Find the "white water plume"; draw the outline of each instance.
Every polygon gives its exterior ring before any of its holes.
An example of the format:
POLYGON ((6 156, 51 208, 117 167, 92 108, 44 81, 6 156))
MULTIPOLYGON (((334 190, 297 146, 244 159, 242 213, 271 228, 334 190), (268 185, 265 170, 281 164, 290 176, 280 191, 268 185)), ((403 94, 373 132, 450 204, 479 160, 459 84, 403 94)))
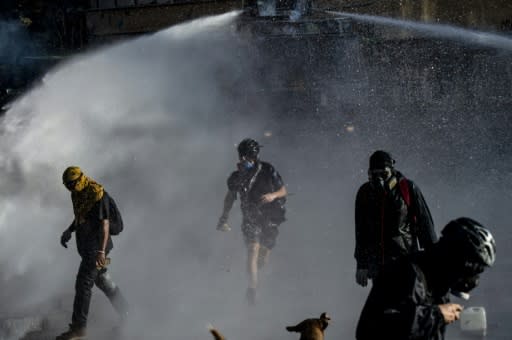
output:
POLYGON ((329 10, 324 13, 348 17, 360 21, 382 25, 392 26, 428 34, 431 37, 447 39, 482 46, 505 50, 512 51, 512 38, 499 34, 487 32, 471 30, 445 24, 437 24, 423 23, 386 17, 334 11, 329 10))
MULTIPOLYGON (((69 194, 62 184, 61 173, 69 165, 80 165, 87 175, 103 184, 119 205, 125 222, 125 231, 115 238, 110 273, 127 297, 132 308, 131 335, 140 338, 155 336, 196 339, 209 336, 204 329, 205 322, 210 320, 230 336, 237 337, 249 330, 260 336, 268 335, 281 328, 283 322, 322 312, 317 305, 309 310, 298 310, 288 303, 275 304, 271 308, 287 316, 269 321, 268 314, 269 302, 276 296, 284 297, 271 286, 264 287, 267 302, 254 312, 246 311, 245 290, 244 245, 238 228, 239 214, 237 206, 232 213, 233 232, 224 234, 215 230, 226 188, 226 177, 234 170, 237 157, 234 145, 244 137, 263 138, 268 99, 261 95, 250 106, 242 105, 262 85, 252 78, 254 60, 263 61, 264 56, 251 54, 246 38, 233 31, 237 12, 199 20, 73 58, 48 73, 39 85, 13 104, 3 119, 0 140, 0 233, 1 313, 11 316, 58 310, 65 318, 52 326, 65 328, 71 314, 74 281, 79 262, 73 239, 66 250, 59 245, 60 235, 73 218, 69 194), (251 319, 260 321, 248 324, 245 312, 252 313, 251 319)), ((115 314, 104 297, 94 288, 90 317, 91 332, 115 321, 115 314)), ((286 176, 284 161, 266 158, 279 150, 272 138, 264 142, 263 158, 272 162, 286 176)), ((275 266, 292 256, 286 249, 301 249, 291 246, 296 238, 283 235, 280 247, 284 256, 276 255, 275 266)), ((292 300, 300 292, 297 287, 273 284, 292 300)), ((336 286, 338 281, 333 280, 325 286, 336 286)), ((296 273, 283 271, 284 278, 296 273)))
MULTIPOLYGON (((184 171, 201 173, 202 169, 188 170, 189 158, 206 158, 208 154, 214 154, 218 144, 234 144, 220 123, 231 109, 222 90, 237 80, 235 65, 244 65, 234 39, 230 40, 231 30, 230 25, 239 13, 232 12, 223 15, 198 20, 163 31, 153 35, 76 57, 52 70, 39 85, 12 105, 3 120, 0 141, 1 200, 0 209, 0 266, 3 279, 10 280, 38 268, 47 267, 55 269, 53 284, 40 286, 37 293, 32 291, 18 302, 18 307, 44 299, 50 291, 61 289, 59 282, 67 270, 74 272, 73 251, 65 251, 58 244, 58 236, 72 218, 69 194, 61 184, 61 174, 64 168, 73 164, 83 167, 85 172, 105 185, 124 208, 127 221, 144 219, 143 203, 165 206, 177 191, 186 192, 185 183, 170 180, 184 171), (138 173, 137 177, 129 178, 130 174, 138 173), (139 208, 129 209, 131 205, 139 208)), ((223 168, 218 162, 209 167, 223 168)))

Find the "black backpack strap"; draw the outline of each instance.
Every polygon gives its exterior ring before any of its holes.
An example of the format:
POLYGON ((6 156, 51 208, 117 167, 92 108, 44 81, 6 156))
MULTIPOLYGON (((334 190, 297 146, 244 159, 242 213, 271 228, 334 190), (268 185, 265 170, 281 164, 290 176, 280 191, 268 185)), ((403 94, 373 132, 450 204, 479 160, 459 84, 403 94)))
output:
POLYGON ((262 166, 261 162, 258 162, 256 171, 252 177, 251 178, 247 186, 247 191, 246 191, 248 194, 251 190, 260 172, 261 172, 262 166))

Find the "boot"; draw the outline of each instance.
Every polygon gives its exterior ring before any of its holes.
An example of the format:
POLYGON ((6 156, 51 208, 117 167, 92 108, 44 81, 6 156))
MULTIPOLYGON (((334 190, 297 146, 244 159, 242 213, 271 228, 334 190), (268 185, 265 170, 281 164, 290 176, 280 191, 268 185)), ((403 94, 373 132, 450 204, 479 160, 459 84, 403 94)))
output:
POLYGON ((86 339, 86 328, 84 327, 76 327, 71 324, 69 326, 69 330, 56 337, 56 340, 79 340, 86 339))

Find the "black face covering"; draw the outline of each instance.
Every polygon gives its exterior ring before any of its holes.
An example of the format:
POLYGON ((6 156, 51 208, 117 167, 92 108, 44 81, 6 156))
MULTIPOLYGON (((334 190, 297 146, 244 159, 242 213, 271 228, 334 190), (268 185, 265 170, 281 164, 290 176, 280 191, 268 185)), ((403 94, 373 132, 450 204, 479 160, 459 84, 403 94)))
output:
POLYGON ((463 267, 458 274, 459 279, 452 284, 450 288, 452 292, 457 293, 468 293, 479 285, 479 274, 484 271, 484 266, 478 263, 466 262, 463 267))
POLYGON ((459 292, 468 293, 479 285, 479 274, 476 275, 472 276, 463 278, 456 282, 451 288, 452 291, 459 292))
POLYGON ((385 185, 386 183, 384 179, 378 177, 376 178, 372 178, 370 182, 372 186, 376 191, 380 192, 384 192, 385 190, 385 185))

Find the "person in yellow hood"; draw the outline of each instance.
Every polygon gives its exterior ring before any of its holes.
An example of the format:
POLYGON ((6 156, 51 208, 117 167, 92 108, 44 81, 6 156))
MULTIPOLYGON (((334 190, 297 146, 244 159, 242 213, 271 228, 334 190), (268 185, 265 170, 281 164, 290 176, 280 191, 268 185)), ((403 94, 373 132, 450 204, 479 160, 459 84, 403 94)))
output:
POLYGON ((64 231, 61 237, 61 244, 67 249, 67 243, 75 232, 78 253, 82 258, 76 279, 72 321, 69 330, 58 336, 56 340, 72 340, 85 339, 88 314, 92 292, 92 288, 94 284, 103 291, 123 320, 127 315, 127 303, 120 291, 107 272, 107 254, 112 250, 113 244, 110 236, 111 198, 101 185, 85 175, 78 166, 70 166, 64 172, 62 177, 64 186, 70 191, 74 217, 72 224, 64 231))

